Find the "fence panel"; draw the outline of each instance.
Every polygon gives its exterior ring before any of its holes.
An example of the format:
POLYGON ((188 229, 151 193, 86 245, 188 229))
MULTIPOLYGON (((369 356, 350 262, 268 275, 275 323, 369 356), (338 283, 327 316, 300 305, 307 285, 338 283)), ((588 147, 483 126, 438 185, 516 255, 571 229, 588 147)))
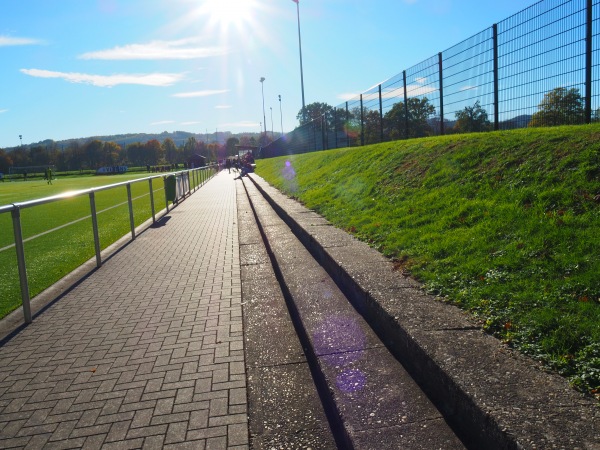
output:
POLYGON ((524 127, 587 123, 600 120, 600 0, 542 0, 450 48, 402 72, 335 108, 335 118, 325 117, 296 129, 264 149, 265 156, 375 143, 387 140, 420 137, 458 132, 471 132, 524 127))
POLYGON ((404 122, 402 118, 404 113, 404 79, 403 72, 387 80, 381 84, 382 100, 383 126, 383 141, 402 139, 406 136, 402 131, 404 128, 404 122))
POLYGON ((585 89, 585 56, 586 0, 542 1, 498 23, 499 79, 500 127, 506 129, 536 125, 557 125, 563 123, 584 123, 582 114, 573 111, 565 122, 560 122, 554 113, 535 115, 546 94, 557 88, 575 89, 583 96, 585 89))
POLYGON ((453 130, 463 132, 489 131, 493 128, 494 118, 494 50, 493 28, 490 28, 443 52, 443 73, 445 124, 445 129, 447 133, 453 130))

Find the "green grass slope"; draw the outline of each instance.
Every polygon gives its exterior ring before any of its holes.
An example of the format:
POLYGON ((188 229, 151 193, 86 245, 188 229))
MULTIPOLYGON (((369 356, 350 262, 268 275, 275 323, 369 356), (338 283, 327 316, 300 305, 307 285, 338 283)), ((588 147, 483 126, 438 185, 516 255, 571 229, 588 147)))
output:
POLYGON ((428 291, 469 311, 480 320, 483 328, 569 378, 575 386, 598 396, 600 388, 600 126, 590 125, 449 136, 393 142, 355 148, 334 150, 258 161, 257 172, 269 182, 323 215, 337 226, 347 230, 398 262, 398 267, 420 280, 428 291))

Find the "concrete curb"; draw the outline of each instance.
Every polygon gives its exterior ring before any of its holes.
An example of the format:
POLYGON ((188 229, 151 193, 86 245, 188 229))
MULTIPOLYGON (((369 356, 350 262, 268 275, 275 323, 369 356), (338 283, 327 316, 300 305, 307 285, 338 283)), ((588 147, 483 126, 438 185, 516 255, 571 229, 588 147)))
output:
POLYGON ((392 263, 367 245, 334 228, 324 219, 283 194, 255 175, 251 175, 252 180, 285 222, 350 297, 354 304, 424 390, 469 446, 477 448, 563 448, 600 449, 600 408, 592 399, 573 390, 563 378, 545 372, 533 361, 508 349, 496 339, 480 331, 458 308, 442 303, 420 290, 418 284, 395 271, 392 263))

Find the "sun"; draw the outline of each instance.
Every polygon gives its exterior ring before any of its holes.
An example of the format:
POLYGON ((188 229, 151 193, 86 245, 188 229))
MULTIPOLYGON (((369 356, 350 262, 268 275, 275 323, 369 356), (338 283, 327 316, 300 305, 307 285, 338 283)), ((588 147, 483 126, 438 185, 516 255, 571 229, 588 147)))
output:
POLYGON ((217 27, 224 31, 231 27, 240 29, 249 23, 253 21, 256 7, 256 0, 204 0, 201 6, 201 13, 209 19, 209 25, 217 27))

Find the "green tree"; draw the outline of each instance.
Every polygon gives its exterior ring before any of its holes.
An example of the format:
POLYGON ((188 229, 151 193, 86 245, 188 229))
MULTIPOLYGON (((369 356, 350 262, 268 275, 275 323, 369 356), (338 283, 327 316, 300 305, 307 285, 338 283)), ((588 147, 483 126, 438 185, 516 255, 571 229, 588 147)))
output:
POLYGON ((120 146, 114 142, 104 142, 103 149, 104 157, 104 161, 103 165, 108 166, 118 165, 122 160, 122 156, 121 154, 122 150, 120 146))
POLYGON ((85 158, 84 152, 82 147, 78 141, 73 141, 68 144, 67 148, 64 153, 63 158, 66 170, 80 170, 83 166, 83 162, 85 158))
POLYGON ((164 150, 160 142, 156 139, 152 139, 144 144, 145 156, 145 164, 155 165, 164 163, 164 150))
POLYGON ((326 115, 328 120, 332 120, 333 116, 333 107, 328 104, 319 102, 314 102, 300 109, 297 115, 297 118, 300 124, 303 125, 310 122, 321 118, 321 116, 326 115), (304 116, 304 112, 306 113, 304 116))
POLYGON ((474 105, 465 107, 464 109, 455 113, 455 117, 457 120, 454 126, 454 130, 461 133, 476 132, 488 131, 491 130, 491 124, 488 119, 488 115, 485 109, 480 106, 480 102, 476 101, 474 105))
POLYGON ((226 155, 229 156, 236 156, 237 154, 237 150, 236 145, 239 145, 240 142, 238 138, 234 137, 229 137, 231 138, 228 138, 225 145, 226 149, 226 155))
MULTIPOLYGON (((380 126, 380 116, 378 110, 363 108, 363 113, 362 117, 363 119, 364 139, 364 144, 380 143, 381 132, 380 126)), ((355 125, 358 132, 361 130, 360 123, 361 114, 360 113, 360 107, 354 109, 353 116, 357 118, 357 121, 355 125)))
POLYGON ((127 158, 130 164, 134 166, 146 166, 145 152, 145 148, 143 144, 139 142, 135 142, 137 143, 132 143, 128 145, 126 150, 127 154, 127 158))
POLYGON ((432 130, 427 120, 436 113, 435 107, 429 102, 427 97, 420 98, 412 97, 407 100, 406 107, 406 112, 404 102, 395 103, 392 107, 384 116, 384 126, 388 134, 391 139, 400 139, 405 137, 405 125, 407 122, 408 128, 406 137, 410 138, 421 137, 431 135, 432 130))
POLYGON ((96 169, 100 167, 103 163, 105 158, 103 152, 103 142, 98 139, 87 142, 84 146, 85 162, 87 167, 92 169, 96 169))
POLYGON ((40 145, 33 146, 29 150, 30 154, 30 158, 32 165, 36 166, 40 166, 47 165, 49 162, 48 152, 46 148, 40 145))
POLYGON ((165 157, 167 161, 172 164, 182 162, 180 159, 179 151, 174 142, 171 138, 167 138, 163 141, 162 145, 165 152, 165 157))
POLYGON ((585 122, 584 105, 584 100, 581 96, 578 88, 569 88, 559 87, 547 92, 538 107, 538 111, 534 113, 528 126, 532 127, 564 125, 569 124, 581 124, 585 122))
POLYGON ((197 153, 198 149, 198 143, 194 136, 190 136, 187 140, 183 147, 183 156, 184 160, 188 160, 194 153, 197 153))
POLYGON ((31 158, 29 157, 29 153, 26 147, 19 147, 14 149, 14 150, 10 152, 11 159, 13 160, 13 165, 17 167, 28 166, 32 165, 31 158))
POLYGON ((5 174, 9 172, 9 168, 13 165, 13 162, 9 154, 4 150, 0 149, 0 172, 4 173, 5 174))

